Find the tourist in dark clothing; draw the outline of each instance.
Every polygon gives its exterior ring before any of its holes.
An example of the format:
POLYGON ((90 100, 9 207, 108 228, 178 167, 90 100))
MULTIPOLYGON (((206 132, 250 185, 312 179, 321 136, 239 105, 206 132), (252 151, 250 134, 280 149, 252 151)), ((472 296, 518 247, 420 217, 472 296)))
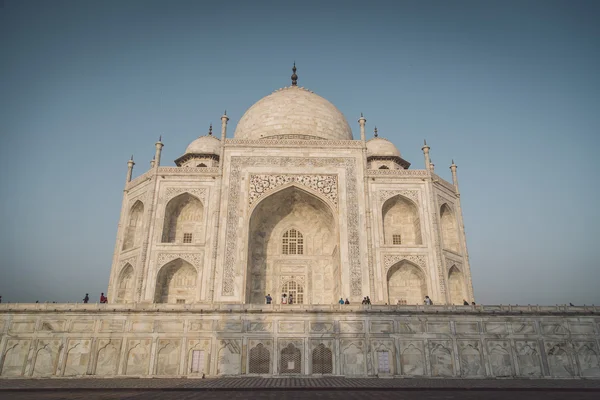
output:
POLYGON ((366 304, 371 305, 371 301, 369 296, 366 296, 366 304))
POLYGON ((463 301, 463 305, 469 305, 468 301, 464 300, 463 301))
POLYGON ((88 303, 89 299, 89 295, 87 292, 83 300, 83 303, 88 303))
POLYGON ((101 293, 100 299, 100 303, 107 303, 107 297, 104 296, 104 293, 101 293))
POLYGON ((266 304, 272 304, 272 298, 269 293, 266 297, 265 295, 266 300, 266 304))
POLYGON ((348 299, 347 297, 344 304, 349 305, 350 303, 348 299))

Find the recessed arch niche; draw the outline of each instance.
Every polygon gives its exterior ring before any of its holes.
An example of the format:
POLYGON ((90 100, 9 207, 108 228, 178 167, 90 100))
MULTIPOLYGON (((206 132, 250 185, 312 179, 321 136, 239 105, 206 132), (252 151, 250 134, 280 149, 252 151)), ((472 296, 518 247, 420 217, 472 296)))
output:
POLYGON ((421 269, 414 264, 406 260, 403 260, 393 265, 388 271, 387 276, 388 304, 392 305, 401 304, 411 305, 423 303, 424 298, 427 294, 427 286, 425 276, 421 269))
POLYGON ((295 186, 288 186, 262 199, 253 210, 249 221, 248 240, 248 256, 246 276, 246 303, 263 304, 267 293, 271 295, 276 303, 280 302, 283 285, 292 278, 299 282, 305 282, 303 302, 307 304, 332 304, 340 291, 339 283, 341 279, 339 256, 339 238, 337 218, 332 208, 327 202, 311 192, 295 186), (290 232, 295 232, 296 241, 300 233, 302 237, 302 251, 289 251, 290 232))
POLYGON ((125 233, 123 243, 122 250, 127 250, 132 248, 138 244, 141 235, 144 207, 143 203, 138 199, 129 210, 129 214, 128 223, 125 229, 125 233))
POLYGON ((123 268, 119 275, 117 287, 117 296, 116 303, 129 303, 134 301, 134 270, 131 264, 127 263, 123 268))
POLYGON ((450 300, 451 304, 462 305, 465 298, 466 300, 464 275, 458 268, 455 264, 449 270, 448 280, 448 284, 450 295, 450 300))
POLYGON ((169 201, 165 208, 165 212, 162 236, 162 243, 196 243, 202 231, 202 225, 204 213, 204 207, 201 201, 189 193, 182 193, 169 201))
POLYGON ((195 300, 195 294, 200 292, 201 288, 196 286, 198 272, 194 266, 185 260, 178 258, 164 265, 160 270, 157 275, 154 299, 155 303, 193 303, 195 300))
POLYGON ((458 234, 457 223, 455 215, 453 211, 448 205, 449 204, 444 203, 440 209, 440 214, 441 226, 443 245, 444 248, 452 251, 458 253, 459 251, 459 243, 458 234))
POLYGON ((387 245, 398 244, 398 238, 394 244, 394 236, 400 236, 401 245, 418 245, 422 244, 421 228, 418 208, 414 202, 401 195, 397 195, 390 198, 384 202, 382 210, 384 237, 384 243, 387 245))

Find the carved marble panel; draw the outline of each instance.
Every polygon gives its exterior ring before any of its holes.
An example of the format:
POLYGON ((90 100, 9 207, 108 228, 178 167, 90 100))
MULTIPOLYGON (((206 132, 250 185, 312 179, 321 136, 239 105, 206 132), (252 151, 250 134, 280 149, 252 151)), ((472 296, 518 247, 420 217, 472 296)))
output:
POLYGON ((571 350, 566 342, 560 342, 546 341, 545 344, 546 355, 551 376, 556 377, 572 377, 574 374, 574 370, 570 354, 571 350))
POLYGON ((402 375, 411 376, 420 376, 425 375, 426 371, 425 364, 425 360, 424 345, 423 341, 400 341, 400 366, 402 375))
POLYGON ((278 327, 278 331, 281 333, 304 333, 305 331, 305 322, 303 321, 279 321, 278 327))
POLYGON ((479 377, 485 375, 485 367, 484 367, 480 341, 476 340, 458 340, 458 346, 461 376, 466 377, 479 377))
POLYGON ((1 375, 4 376, 11 377, 22 376, 24 373, 25 365, 31 342, 29 339, 25 340, 9 339, 7 341, 3 356, 3 360, 1 375))
POLYGON ((118 320, 106 319, 101 321, 100 330, 100 332, 124 332, 125 320, 118 320))
POLYGON ((543 323, 541 324, 542 334, 547 335, 558 335, 562 336, 570 334, 569 333, 568 329, 563 325, 565 324, 560 323, 556 322, 558 323, 543 323))
POLYGON ((427 332, 434 333, 450 333, 450 326, 448 322, 427 322, 427 332))
POLYGON ((364 326, 364 322, 362 321, 340 321, 340 332, 343 333, 364 333, 365 328, 364 326))
POLYGON ((64 376, 81 376, 86 374, 90 358, 91 344, 91 339, 69 339, 67 343, 67 354, 65 363, 64 376))
POLYGON ((534 334, 536 333, 536 329, 534 324, 530 322, 514 322, 511 324, 513 333, 521 335, 526 334, 534 334))
POLYGON ((249 179, 250 183, 249 188, 249 207, 259 199, 265 195, 271 192, 278 187, 289 184, 296 184, 300 186, 304 186, 322 194, 334 204, 337 206, 338 202, 338 188, 337 175, 305 175, 283 174, 252 174, 249 179))
POLYGON ((273 328, 271 322, 259 321, 249 321, 248 324, 248 331, 251 332, 272 332, 273 328))
POLYGON ((74 320, 72 323, 70 331, 73 332, 94 332, 95 325, 96 321, 94 320, 74 320))
POLYGON ((188 328, 189 332, 212 332, 213 330, 213 320, 191 320, 193 321, 189 321, 189 326, 188 328))
POLYGON ((25 333, 29 333, 34 332, 35 328, 35 321, 20 321, 16 320, 18 321, 12 321, 9 329, 10 333, 16 333, 14 334, 25 333))
POLYGON ((597 344, 594 342, 588 341, 590 342, 574 342, 573 344, 575 348, 577 358, 580 370, 580 375, 584 377, 600 377, 600 358, 597 344))
POLYGON ((489 362, 491 369, 492 376, 499 377, 508 377, 514 375, 514 370, 511 353, 510 342, 506 340, 489 340, 487 343, 489 362))
POLYGON ((219 342, 219 347, 217 357, 217 375, 238 375, 241 371, 241 340, 237 339, 221 339, 219 342))
POLYGON ((502 322, 501 323, 493 322, 485 322, 484 325, 486 333, 503 335, 508 334, 508 331, 506 323, 502 322))
POLYGON ((398 326, 399 333, 404 334, 414 334, 421 333, 425 332, 424 328, 423 323, 419 321, 411 322, 399 321, 398 326))
POLYGON ((154 322, 151 320, 143 320, 139 321, 132 321, 130 330, 133 332, 144 332, 149 333, 153 332, 154 328, 154 322))
POLYGON ((220 332, 241 332, 242 330, 242 321, 240 320, 218 320, 216 324, 216 330, 220 332))
POLYGON ((43 320, 41 324, 40 330, 42 331, 49 332, 63 332, 65 331, 66 321, 64 320, 43 320))
POLYGON ((447 341, 431 340, 429 343, 431 374, 433 376, 454 376, 454 361, 452 346, 452 341, 447 341))
POLYGON ((156 321, 156 331, 161 333, 168 332, 183 332, 184 326, 184 321, 179 320, 169 320, 167 321, 156 321))
POLYGON ((457 335, 458 334, 479 334, 479 323, 477 322, 455 322, 455 327, 457 335))
POLYGON ((341 340, 342 363, 341 364, 342 373, 347 376, 358 376, 366 374, 365 344, 363 340, 341 340))
POLYGON ((310 332, 313 333, 333 333, 334 331, 334 326, 333 322, 324 322, 318 321, 312 322, 311 320, 310 325, 310 332))
POLYGON ((178 375, 180 361, 181 347, 181 341, 178 339, 162 339, 158 341, 157 353, 156 370, 157 375, 171 376, 178 375))
POLYGON ((62 347, 60 339, 42 339, 38 341, 36 351, 34 357, 34 365, 33 376, 38 377, 48 377, 56 374, 58 364, 59 354, 62 347))
POLYGON ((187 349, 186 356, 187 358, 185 362, 187 374, 195 374, 200 375, 209 371, 210 357, 210 348, 211 340, 207 338, 202 339, 191 339, 187 341, 187 349), (196 357, 194 360, 194 353, 196 357), (196 365, 193 365, 195 361, 196 365))
POLYGON ((148 375, 151 346, 151 339, 134 339, 128 341, 127 356, 125 374, 128 375, 148 375))
POLYGON ((538 343, 532 340, 528 341, 524 340, 515 341, 515 345, 517 354, 517 363, 519 370, 519 376, 532 377, 541 376, 542 372, 541 367, 541 362, 538 343))
POLYGON ((386 334, 393 333, 394 331, 394 325, 393 321, 371 321, 370 324, 370 332, 373 333, 386 334))
POLYGON ((98 342, 95 375, 104 376, 111 376, 117 374, 122 342, 122 339, 112 339, 99 339, 98 342))
POLYGON ((570 322, 569 325, 571 333, 571 334, 576 335, 594 335, 595 331, 593 323, 584 323, 570 322))

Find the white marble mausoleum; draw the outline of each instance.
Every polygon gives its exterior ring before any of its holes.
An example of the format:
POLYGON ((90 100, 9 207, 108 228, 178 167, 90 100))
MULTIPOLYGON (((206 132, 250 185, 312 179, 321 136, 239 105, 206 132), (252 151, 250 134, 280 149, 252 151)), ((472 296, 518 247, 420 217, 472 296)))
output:
POLYGON ((81 377, 321 376, 452 377, 600 378, 600 307, 469 305, 474 300, 455 163, 451 164, 452 183, 436 175, 426 142, 423 147, 424 169, 411 169, 395 144, 375 134, 368 140, 363 115, 358 120, 356 141, 346 117, 331 103, 297 84, 295 65, 292 86, 277 90, 252 105, 241 118, 232 137, 228 138, 228 115, 222 115, 220 134, 209 133, 192 141, 172 167, 161 165, 162 140, 157 142, 151 169, 132 180, 133 158, 129 163, 108 290, 108 304, 0 304, 0 378, 81 377), (282 304, 282 293, 292 297, 292 304, 282 304), (435 304, 423 305, 425 295, 435 304), (369 295, 372 305, 360 304, 369 295), (264 304, 268 293, 274 303, 264 304), (350 305, 337 303, 348 298, 350 305))

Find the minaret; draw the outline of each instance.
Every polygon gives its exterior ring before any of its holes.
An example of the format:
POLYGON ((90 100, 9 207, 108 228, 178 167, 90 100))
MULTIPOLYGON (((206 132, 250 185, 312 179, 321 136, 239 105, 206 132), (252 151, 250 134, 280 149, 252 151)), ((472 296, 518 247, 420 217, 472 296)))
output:
POLYGON ((358 121, 360 126, 360 129, 361 141, 365 142, 366 141, 365 128, 366 121, 367 121, 364 117, 362 113, 358 121))
MULTIPOLYGON (((226 109, 225 111, 221 118, 222 123, 221 132, 221 141, 222 141, 221 145, 223 146, 225 142, 227 130, 227 123, 229 119, 226 113, 226 109)), ((212 125, 211 123, 210 134, 212 134, 212 125)))
POLYGON ((435 166, 432 160, 430 158, 429 170, 430 168, 431 173, 434 173, 434 168, 435 166))
POLYGON ((424 141, 424 145, 422 148, 423 154, 424 152, 425 164, 425 169, 431 169, 430 165, 431 163, 429 155, 430 148, 427 144, 425 139, 424 141))
POLYGON ((150 163, 151 170, 152 169, 153 169, 155 165, 155 156, 153 156, 153 158, 150 163))
POLYGON ((296 70, 295 60, 292 69, 293 73, 291 77, 292 81, 292 86, 297 86, 297 83, 298 77, 296 73, 297 69, 296 70))
POLYGON ((457 166, 454 162, 454 160, 452 160, 452 163, 450 167, 452 174, 453 183, 455 187, 455 191, 458 196, 459 194, 459 188, 457 176, 457 166))
POLYGON ((160 164, 161 152, 164 145, 163 146, 162 140, 162 136, 160 136, 158 142, 157 141, 155 145, 156 149, 155 158, 155 162, 154 167, 157 168, 161 165, 160 164))
POLYGON ((133 167, 135 164, 133 160, 133 154, 130 159, 127 163, 128 167, 127 177, 126 178, 126 182, 131 182, 133 167))

